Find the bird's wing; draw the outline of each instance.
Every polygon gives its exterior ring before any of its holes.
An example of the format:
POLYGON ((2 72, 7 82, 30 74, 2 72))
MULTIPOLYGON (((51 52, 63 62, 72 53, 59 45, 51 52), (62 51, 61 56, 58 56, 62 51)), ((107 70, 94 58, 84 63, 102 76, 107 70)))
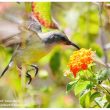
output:
POLYGON ((36 42, 38 43, 39 42, 40 43, 42 41, 37 32, 33 30, 35 30, 35 28, 34 27, 30 29, 30 30, 26 27, 21 26, 20 29, 21 30, 17 30, 19 31, 15 34, 9 35, 11 36, 4 37, 0 39, 0 43, 7 47, 12 46, 14 46, 18 44, 23 45, 21 44, 26 45, 27 43, 30 44, 32 43, 33 45, 35 41, 36 42))

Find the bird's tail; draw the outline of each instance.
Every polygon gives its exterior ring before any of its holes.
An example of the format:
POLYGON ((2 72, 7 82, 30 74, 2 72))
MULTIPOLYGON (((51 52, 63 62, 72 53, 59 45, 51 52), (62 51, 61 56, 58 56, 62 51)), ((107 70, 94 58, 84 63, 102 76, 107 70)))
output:
POLYGON ((10 61, 3 71, 0 76, 0 78, 5 74, 11 65, 12 61, 12 58, 10 61))
POLYGON ((13 58, 17 50, 20 46, 21 45, 17 45, 17 46, 10 60, 8 64, 3 71, 0 76, 0 78, 6 73, 9 68, 10 67, 11 67, 13 62, 13 58))

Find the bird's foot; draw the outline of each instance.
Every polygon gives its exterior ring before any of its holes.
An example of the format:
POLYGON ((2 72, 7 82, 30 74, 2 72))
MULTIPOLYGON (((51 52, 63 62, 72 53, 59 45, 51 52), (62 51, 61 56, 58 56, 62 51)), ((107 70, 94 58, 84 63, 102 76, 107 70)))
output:
POLYGON ((37 65, 31 65, 31 67, 33 67, 35 71, 35 78, 36 76, 37 75, 38 71, 39 70, 37 65))
POLYGON ((38 72, 38 66, 34 65, 29 65, 34 69, 27 70, 26 75, 27 78, 29 78, 29 80, 28 84, 30 84, 32 80, 32 78, 30 74, 29 73, 30 71, 35 70, 35 78, 38 72))
POLYGON ((26 73, 26 77, 30 79, 29 80, 28 84, 30 84, 32 80, 32 78, 30 74, 29 73, 30 70, 29 69, 26 73))

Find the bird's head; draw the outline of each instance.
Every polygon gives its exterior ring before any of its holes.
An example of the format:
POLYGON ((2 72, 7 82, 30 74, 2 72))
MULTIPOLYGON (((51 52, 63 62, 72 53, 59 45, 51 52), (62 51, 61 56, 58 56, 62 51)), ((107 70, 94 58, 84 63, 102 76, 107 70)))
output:
POLYGON ((80 49, 77 45, 70 41, 68 38, 63 32, 59 31, 52 31, 54 32, 49 32, 44 39, 44 42, 47 44, 58 44, 71 45, 78 49, 80 49))

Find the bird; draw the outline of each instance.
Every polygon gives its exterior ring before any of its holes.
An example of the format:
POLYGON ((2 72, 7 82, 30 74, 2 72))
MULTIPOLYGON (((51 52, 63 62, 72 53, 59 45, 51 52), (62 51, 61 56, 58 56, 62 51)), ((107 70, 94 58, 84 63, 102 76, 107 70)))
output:
MULTIPOLYGON (((37 65, 35 65, 40 59, 46 55, 52 50, 54 46, 59 45, 67 45, 75 47, 76 49, 80 49, 80 47, 76 45, 76 44, 69 40, 67 36, 64 32, 59 29, 55 29, 47 32, 42 32, 41 24, 40 24, 38 20, 33 17, 31 17, 31 19, 27 21, 24 22, 22 26, 21 24, 19 27, 20 32, 13 36, 9 37, 9 39, 5 39, 0 42, 2 42, 8 46, 11 46, 16 45, 16 48, 8 64, 3 71, 0 76, 0 79, 14 63, 15 64, 16 64, 19 69, 22 69, 22 64, 28 65, 32 67, 35 71, 35 77, 37 74, 39 69, 37 65)), ((27 70, 26 73, 26 77, 30 78, 28 84, 30 84, 32 80, 32 78, 30 74, 28 73, 32 70, 27 70)))

